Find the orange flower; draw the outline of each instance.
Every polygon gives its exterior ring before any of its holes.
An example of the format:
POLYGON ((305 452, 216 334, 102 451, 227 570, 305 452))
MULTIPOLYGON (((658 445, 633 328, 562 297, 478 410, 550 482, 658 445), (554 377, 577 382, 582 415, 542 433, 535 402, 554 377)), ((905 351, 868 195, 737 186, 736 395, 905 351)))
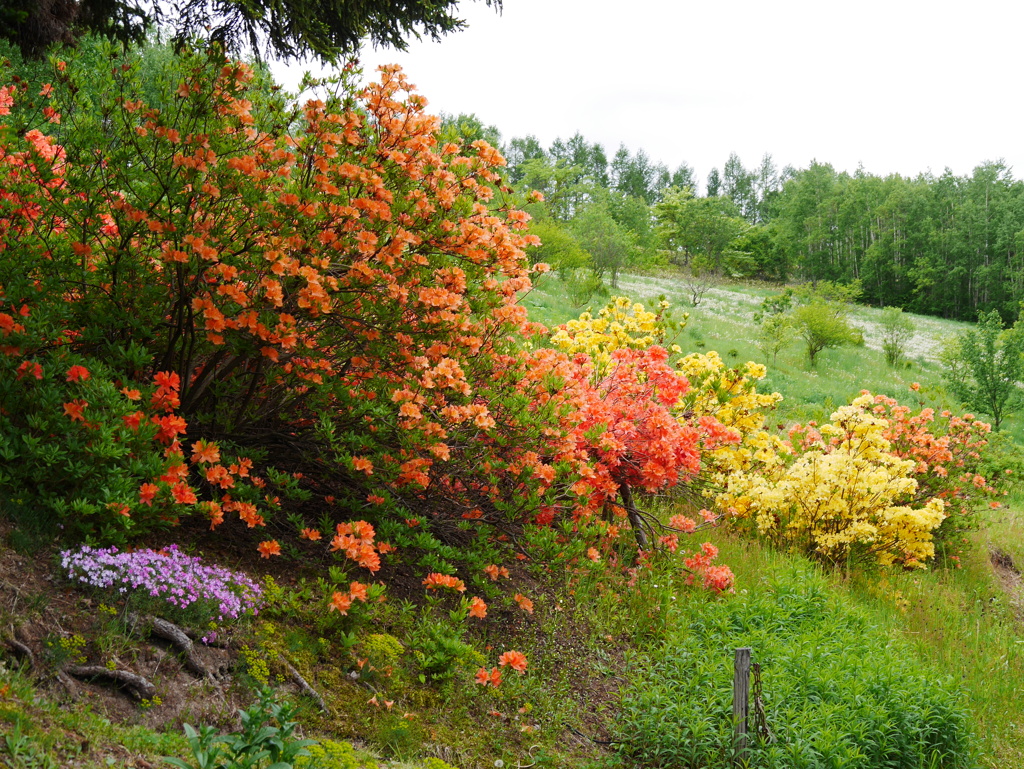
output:
POLYGON ((150 506, 153 499, 159 490, 157 485, 150 483, 145 483, 140 486, 140 490, 139 494, 140 498, 140 503, 150 506))
POLYGON ((534 608, 534 604, 530 599, 521 594, 515 593, 514 599, 520 607, 522 609, 532 615, 534 608))
POLYGON ((365 602, 368 600, 367 585, 353 580, 350 585, 350 595, 351 599, 365 602))
POLYGON ((178 504, 193 504, 197 502, 197 498, 192 488, 185 483, 180 481, 171 488, 172 495, 178 504))
POLYGON ((439 573, 431 573, 423 580, 423 584, 430 590, 441 588, 447 588, 455 590, 459 592, 465 592, 466 588, 462 580, 450 575, 446 575, 439 573))
POLYGON ((502 683, 502 674, 499 668, 494 668, 489 671, 484 668, 480 668, 475 675, 475 683, 485 686, 489 685, 496 688, 502 683))
POLYGON ((250 529, 258 526, 263 526, 265 522, 264 518, 259 514, 254 504, 238 502, 236 508, 240 519, 244 521, 250 529))
POLYGON ((373 463, 368 459, 361 457, 353 457, 352 461, 353 467, 356 471, 361 471, 368 475, 373 475, 373 463))
POLYGON ((279 544, 276 540, 270 540, 259 543, 258 548, 262 558, 270 558, 271 555, 281 555, 281 548, 279 544))
POLYGON ((322 535, 318 530, 309 528, 304 528, 300 534, 300 538, 305 539, 312 541, 316 541, 320 540, 322 535))
POLYGON ((73 421, 84 421, 83 409, 88 406, 88 403, 82 399, 77 399, 63 404, 63 408, 66 415, 73 421))
POLYGON ((484 568, 484 571, 487 575, 492 581, 497 581, 499 574, 499 569, 497 565, 491 564, 484 568))
POLYGON ((365 521, 361 520, 352 523, 352 532, 356 537, 366 541, 372 541, 375 536, 375 531, 372 525, 365 521))
POLYGON ((215 444, 204 440, 200 440, 193 444, 192 463, 216 463, 220 461, 219 447, 215 444))
POLYGON ((329 606, 329 611, 337 610, 341 615, 347 615, 347 611, 351 607, 352 601, 350 595, 340 592, 334 592, 329 606))
POLYGON ((525 672, 527 665, 527 659, 525 655, 520 652, 514 650, 510 650, 502 654, 499 658, 499 666, 508 666, 515 670, 521 674, 525 672))
POLYGON ((480 618, 482 619, 486 617, 487 611, 487 605, 480 597, 473 597, 470 602, 469 611, 469 616, 480 618))
POLYGON ((677 514, 670 517, 669 521, 669 525, 673 528, 677 529, 686 533, 693 533, 696 529, 697 525, 695 521, 681 514, 677 514))
POLYGON ((140 425, 144 415, 140 410, 132 414, 123 416, 122 419, 126 427, 127 427, 133 431, 137 431, 140 425))
POLYGON ((157 372, 154 376, 154 382, 160 387, 164 387, 177 391, 180 386, 180 379, 177 373, 173 372, 157 372))

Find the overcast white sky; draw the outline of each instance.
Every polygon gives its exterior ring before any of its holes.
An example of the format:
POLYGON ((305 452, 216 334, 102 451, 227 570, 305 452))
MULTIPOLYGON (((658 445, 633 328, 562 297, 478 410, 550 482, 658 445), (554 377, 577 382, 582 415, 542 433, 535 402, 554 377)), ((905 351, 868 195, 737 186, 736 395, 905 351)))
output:
POLYGON ((470 27, 437 43, 412 41, 408 53, 366 50, 360 59, 369 75, 379 63, 399 63, 435 112, 472 113, 501 130, 503 140, 534 133, 544 146, 580 131, 588 140, 602 143, 610 158, 621 143, 673 168, 683 161, 692 165, 701 181, 734 150, 750 168, 768 151, 779 166, 805 167, 813 158, 851 172, 860 164, 875 174, 953 171, 963 175, 983 161, 1002 158, 1024 177, 1021 31, 1024 27, 1024 4, 983 0, 963 3, 860 0, 856 2, 733 0, 506 0, 501 16, 482 2, 464 2, 459 9, 470 27))

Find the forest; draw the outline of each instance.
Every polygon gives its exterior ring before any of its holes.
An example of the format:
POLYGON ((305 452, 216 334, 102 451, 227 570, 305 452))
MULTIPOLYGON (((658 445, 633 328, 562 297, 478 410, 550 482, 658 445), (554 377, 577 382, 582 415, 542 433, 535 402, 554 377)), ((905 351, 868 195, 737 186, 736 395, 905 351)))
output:
MULTIPOLYGON (((860 283, 863 301, 878 307, 893 306, 917 313, 962 320, 976 320, 979 312, 998 311, 1007 321, 1016 318, 1024 287, 1019 249, 1024 228, 1022 185, 1000 161, 981 164, 968 176, 922 174, 913 179, 895 175, 880 177, 861 169, 852 175, 816 161, 806 168, 778 168, 767 154, 756 167, 746 168, 734 153, 701 183, 686 164, 672 171, 640 150, 632 153, 622 145, 610 159, 604 148, 578 134, 544 149, 534 137, 513 137, 503 147, 512 181, 545 194, 546 206, 540 217, 548 237, 543 258, 553 264, 570 262, 573 240, 587 251, 587 233, 601 221, 620 250, 592 258, 597 270, 673 264, 722 277, 776 281, 860 283)), ((497 128, 483 128, 472 115, 450 118, 464 129, 498 141, 497 128)))

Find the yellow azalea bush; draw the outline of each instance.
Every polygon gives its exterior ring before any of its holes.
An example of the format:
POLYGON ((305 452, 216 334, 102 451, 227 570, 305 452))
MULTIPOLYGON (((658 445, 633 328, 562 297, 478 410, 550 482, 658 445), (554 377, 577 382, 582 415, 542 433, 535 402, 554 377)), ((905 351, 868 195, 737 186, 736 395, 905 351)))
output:
MULTIPOLYGON (((657 312, 653 312, 625 297, 615 297, 594 316, 590 311, 558 327, 550 338, 552 344, 570 355, 583 353, 591 357, 595 378, 601 378, 608 373, 611 362, 611 352, 620 349, 644 350, 654 345, 663 345, 669 328, 665 316, 670 304, 663 300, 659 303, 657 312)), ((677 328, 683 327, 689 315, 685 313, 677 328)))
POLYGON ((767 372, 764 365, 749 361, 742 367, 728 368, 716 351, 687 355, 678 362, 677 368, 689 381, 691 388, 677 408, 681 419, 713 417, 723 425, 739 434, 739 442, 722 444, 705 454, 706 465, 712 470, 712 481, 722 487, 725 483, 726 474, 750 469, 755 462, 770 466, 778 461, 778 452, 782 447, 782 440, 764 430, 766 412, 775 408, 783 397, 778 393, 758 393, 756 384, 765 378, 767 372))
POLYGON ((729 474, 726 489, 717 500, 729 513, 752 524, 758 532, 780 546, 796 550, 829 564, 872 560, 883 565, 922 566, 934 553, 932 534, 945 517, 943 500, 934 497, 916 507, 899 502, 912 498, 918 482, 913 478, 915 460, 896 457, 884 435, 889 422, 871 413, 872 397, 863 395, 831 415, 831 423, 818 429, 798 425, 790 430, 790 441, 777 458, 767 457, 753 463, 752 468, 729 474))

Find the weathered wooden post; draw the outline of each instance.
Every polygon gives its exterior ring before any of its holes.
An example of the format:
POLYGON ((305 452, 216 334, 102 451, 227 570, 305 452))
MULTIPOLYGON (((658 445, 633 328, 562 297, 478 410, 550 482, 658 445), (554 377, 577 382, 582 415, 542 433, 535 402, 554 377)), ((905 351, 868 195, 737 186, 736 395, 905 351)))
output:
POLYGON ((735 766, 742 767, 745 760, 748 742, 747 737, 747 731, 749 707, 749 691, 751 656, 751 651, 749 647, 737 648, 734 653, 733 710, 735 766))

